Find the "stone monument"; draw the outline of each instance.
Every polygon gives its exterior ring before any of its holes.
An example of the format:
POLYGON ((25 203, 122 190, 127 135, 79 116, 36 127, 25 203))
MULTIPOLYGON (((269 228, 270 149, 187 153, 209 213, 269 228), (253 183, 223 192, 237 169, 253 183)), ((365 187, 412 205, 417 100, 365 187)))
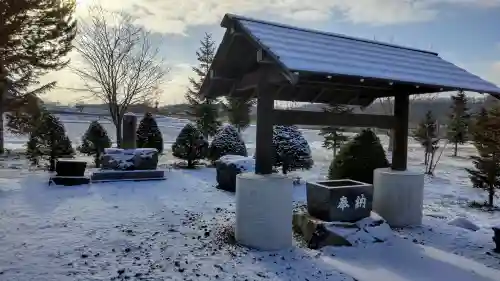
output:
POLYGON ((128 113, 124 115, 122 126, 122 132, 123 136, 122 141, 122 148, 127 149, 135 149, 136 147, 136 138, 137 122, 137 118, 134 114, 128 113))
POLYGON ((126 180, 164 180, 164 170, 157 170, 159 154, 155 148, 136 148, 136 127, 137 119, 135 115, 131 114, 124 115, 123 126, 123 140, 122 144, 123 148, 107 148, 102 156, 101 163, 101 169, 91 174, 91 182, 115 181, 126 180))
POLYGON ((385 239, 377 236, 373 231, 380 226, 390 229, 383 219, 372 213, 373 192, 373 185, 349 179, 340 179, 338 180, 330 180, 306 183, 307 203, 306 207, 295 211, 293 217, 293 227, 296 232, 300 233, 310 248, 320 248, 324 246, 349 246, 353 245, 352 239, 359 232, 366 232, 372 241, 379 242, 385 241, 385 239))

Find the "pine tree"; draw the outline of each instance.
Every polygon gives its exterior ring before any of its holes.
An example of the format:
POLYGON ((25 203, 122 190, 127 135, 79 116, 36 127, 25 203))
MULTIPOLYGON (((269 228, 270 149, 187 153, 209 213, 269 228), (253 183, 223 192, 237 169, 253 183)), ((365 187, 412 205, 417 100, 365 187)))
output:
MULTIPOLYGON (((324 137, 323 146, 325 148, 333 151, 333 156, 336 156, 337 149, 341 147, 348 139, 343 133, 346 130, 336 127, 331 126, 327 127, 323 127, 320 132, 319 135, 324 137)), ((332 113, 347 113, 351 111, 350 109, 345 106, 341 105, 331 105, 324 111, 332 113)))
POLYGON ((472 138, 475 146, 478 152, 478 156, 471 156, 474 165, 474 169, 466 169, 469 174, 473 187, 488 190, 488 197, 487 206, 493 207, 495 193, 500 187, 500 107, 494 107, 488 112, 483 108, 480 113, 476 117, 474 121, 472 138))
POLYGON ((222 126, 214 137, 208 151, 208 159, 213 162, 217 160, 221 157, 225 155, 235 155, 248 156, 246 146, 240 135, 234 126, 228 124, 223 126, 222 126))
POLYGON ((467 104, 467 98, 464 92, 460 91, 456 96, 451 96, 451 98, 453 103, 451 107, 452 111, 450 117, 448 126, 447 137, 450 142, 454 144, 454 156, 457 156, 458 152, 458 144, 464 144, 468 139, 468 127, 470 115, 466 112, 468 111, 467 104))
POLYGON ((389 167, 389 163, 386 157, 385 152, 376 134, 370 130, 364 130, 341 148, 338 154, 331 163, 329 168, 328 177, 330 180, 337 179, 350 179, 366 183, 373 184, 373 173, 375 169, 389 167))
POLYGON ((100 166, 101 155, 104 153, 105 148, 111 147, 111 141, 106 131, 102 125, 96 121, 92 121, 87 130, 82 138, 82 142, 78 149, 81 153, 94 156, 94 162, 96 167, 99 168, 100 166))
POLYGON ((487 123, 489 119, 488 112, 488 111, 485 107, 481 107, 479 111, 474 117, 468 129, 469 129, 469 133, 472 137, 473 141, 477 138, 476 134, 481 134, 482 131, 484 126, 483 125, 487 123))
POLYGON ((428 111, 423 120, 419 124, 417 128, 413 133, 413 138, 421 144, 424 149, 424 163, 426 167, 426 174, 432 174, 434 156, 439 146, 438 130, 437 123, 431 111, 428 111))
POLYGON ((36 126, 36 122, 40 119, 42 112, 44 109, 41 100, 36 96, 32 94, 28 94, 21 97, 16 98, 10 102, 11 104, 10 108, 15 109, 14 111, 6 113, 6 125, 9 131, 14 134, 19 135, 23 135, 28 134, 34 130, 36 126))
POLYGON ((311 154, 311 150, 307 141, 303 136, 300 130, 295 126, 284 126, 280 125, 274 126, 273 135, 273 144, 275 152, 274 159, 274 167, 281 167, 283 174, 299 169, 311 169, 314 163, 311 154))
POLYGON ((205 139, 216 134, 218 128, 221 124, 219 120, 219 112, 218 103, 213 99, 202 96, 199 91, 203 82, 209 71, 215 55, 215 44, 210 33, 205 33, 204 38, 200 41, 201 45, 196 54, 199 65, 192 68, 197 76, 197 78, 190 77, 189 79, 191 86, 186 93, 185 97, 189 104, 190 108, 187 113, 195 119, 197 127, 202 133, 205 139))
POLYGON ((152 114, 147 112, 141 121, 137 130, 137 137, 136 146, 139 148, 154 148, 158 150, 158 154, 163 152, 163 139, 162 134, 152 114))
POLYGON ((51 70, 57 70, 65 66, 68 62, 66 56, 72 48, 72 41, 76 35, 76 21, 72 18, 75 8, 75 1, 69 0, 65 1, 57 0, 2 0, 0 4, 0 153, 3 153, 3 111, 16 112, 16 108, 9 105, 9 100, 22 99, 26 94, 36 95, 54 87, 55 82, 39 86, 39 78, 51 70))
POLYGON ((224 109, 227 111, 228 117, 228 121, 237 129, 238 133, 245 129, 249 126, 251 121, 250 117, 252 109, 255 104, 255 100, 248 97, 239 97, 231 96, 226 98, 228 99, 224 105, 224 109))
POLYGON ((172 152, 173 156, 187 161, 187 168, 194 168, 197 161, 203 159, 207 156, 208 146, 208 142, 204 138, 200 130, 191 124, 188 123, 180 132, 172 146, 172 152))
POLYGON ((32 163, 33 165, 37 165, 41 159, 45 159, 49 161, 49 171, 55 171, 55 163, 58 157, 71 157, 74 155, 74 151, 72 147, 71 142, 67 136, 63 125, 57 117, 44 110, 34 131, 30 133, 30 136, 27 145, 27 151, 26 151, 28 158, 32 163))

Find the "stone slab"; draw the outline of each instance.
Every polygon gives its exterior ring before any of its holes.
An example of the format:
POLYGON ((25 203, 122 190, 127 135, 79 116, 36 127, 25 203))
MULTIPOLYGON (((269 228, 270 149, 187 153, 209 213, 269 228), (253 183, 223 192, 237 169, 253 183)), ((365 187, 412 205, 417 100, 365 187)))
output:
POLYGON ((380 243, 385 241, 394 235, 387 223, 380 217, 373 213, 369 217, 353 223, 341 222, 329 222, 318 219, 312 216, 304 210, 294 211, 293 220, 293 226, 294 232, 300 236, 309 248, 314 249, 319 249, 326 246, 352 246, 361 243, 380 243))
POLYGON ((341 180, 333 180, 317 182, 306 182, 307 198, 307 204, 308 212, 313 216, 324 221, 337 221, 354 222, 366 217, 369 217, 372 209, 373 193, 373 186, 368 184, 347 179, 341 180))
POLYGON ((67 176, 69 177, 61 176, 53 176, 55 177, 51 177, 49 181, 49 185, 54 184, 54 185, 67 186, 72 186, 89 184, 90 183, 90 179, 86 177, 75 177, 67 176))
POLYGON ((135 181, 150 180, 164 180, 165 178, 163 170, 145 170, 127 171, 105 170, 100 170, 102 171, 94 172, 91 176, 91 182, 118 181, 124 181, 131 180, 135 181))

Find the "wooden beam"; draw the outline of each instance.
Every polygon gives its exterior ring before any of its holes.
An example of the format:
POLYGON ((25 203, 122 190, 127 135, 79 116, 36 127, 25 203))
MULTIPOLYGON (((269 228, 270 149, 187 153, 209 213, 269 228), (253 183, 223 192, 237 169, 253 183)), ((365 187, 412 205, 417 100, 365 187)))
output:
POLYGON ((251 89, 255 89, 259 83, 260 76, 268 84, 279 84, 283 83, 288 82, 286 78, 278 71, 273 67, 267 66, 263 66, 258 69, 243 76, 239 81, 235 82, 237 83, 236 87, 236 91, 245 91, 251 89), (264 71, 265 73, 264 77, 262 77, 264 71))
POLYGON ((275 120, 275 124, 280 125, 307 125, 330 126, 353 127, 374 127, 386 129, 393 128, 395 121, 395 117, 386 115, 357 114, 343 113, 339 114, 335 113, 292 110, 288 110, 274 109, 273 118, 275 120))
POLYGON ((403 171, 407 169, 407 160, 408 138, 409 109, 409 94, 401 94, 395 96, 394 105, 394 116, 396 120, 394 128, 393 148, 392 157, 392 169, 394 170, 403 171))
POLYGON ((271 174, 273 170, 273 160, 274 156, 273 145, 273 121, 272 123, 274 104, 274 93, 269 85, 266 68, 265 68, 259 72, 258 79, 258 87, 256 88, 257 96, 257 116, 256 137, 255 160, 255 174, 271 174))

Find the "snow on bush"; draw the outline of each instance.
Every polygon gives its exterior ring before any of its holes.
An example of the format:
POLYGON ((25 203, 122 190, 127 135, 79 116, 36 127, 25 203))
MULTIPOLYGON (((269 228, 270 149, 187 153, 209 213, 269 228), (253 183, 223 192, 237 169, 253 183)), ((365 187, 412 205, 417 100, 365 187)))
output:
POLYGON ((373 184, 373 173, 375 169, 389 167, 389 163, 386 157, 385 152, 380 142, 380 140, 372 130, 364 130, 358 134, 350 141, 342 147, 335 158, 331 162, 328 173, 328 179, 332 180, 337 179, 349 179, 371 184, 373 184))
POLYGON ((282 166, 282 172, 285 174, 290 171, 301 169, 310 169, 314 163, 312 159, 310 147, 300 131, 296 126, 285 126, 279 125, 274 127, 273 134, 273 145, 275 149, 275 159, 274 166, 278 167, 282 166))
POLYGON ((35 121, 36 126, 30 134, 29 139, 26 145, 27 147, 26 151, 27 157, 33 165, 38 165, 40 160, 49 160, 49 171, 55 171, 55 163, 58 158, 69 157, 73 157, 74 151, 72 144, 66 133, 63 123, 54 115, 47 111, 43 111, 39 119, 35 121))
POLYGON ((100 164, 101 157, 105 150, 106 149, 111 147, 111 141, 106 131, 98 121, 92 121, 87 130, 82 138, 82 142, 78 149, 81 153, 94 156, 94 162, 97 168, 99 168, 101 163, 100 164))
POLYGON ((148 112, 144 116, 140 123, 136 133, 137 136, 136 145, 139 148, 154 148, 161 154, 163 151, 163 141, 162 134, 159 128, 155 119, 152 114, 148 112))
POLYGON ((208 159, 213 162, 217 160, 221 157, 227 155, 234 155, 247 156, 247 149, 245 144, 240 135, 234 126, 228 124, 223 126, 219 129, 215 135, 209 148, 208 155, 208 159))
POLYGON ((193 168, 197 161, 205 158, 207 153, 208 146, 208 142, 204 138, 201 132, 192 124, 188 123, 184 127, 180 132, 172 146, 172 152, 173 156, 181 159, 187 161, 187 168, 193 168))

